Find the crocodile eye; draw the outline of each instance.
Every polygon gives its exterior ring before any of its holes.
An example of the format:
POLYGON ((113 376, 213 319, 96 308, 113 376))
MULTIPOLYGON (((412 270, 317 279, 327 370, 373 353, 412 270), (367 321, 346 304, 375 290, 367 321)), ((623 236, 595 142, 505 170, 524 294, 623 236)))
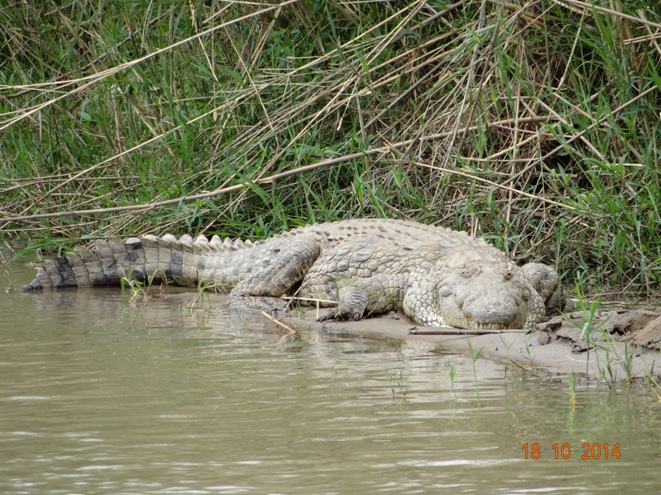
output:
POLYGON ((461 269, 460 274, 463 278, 471 278, 478 271, 474 268, 472 267, 469 267, 461 269))

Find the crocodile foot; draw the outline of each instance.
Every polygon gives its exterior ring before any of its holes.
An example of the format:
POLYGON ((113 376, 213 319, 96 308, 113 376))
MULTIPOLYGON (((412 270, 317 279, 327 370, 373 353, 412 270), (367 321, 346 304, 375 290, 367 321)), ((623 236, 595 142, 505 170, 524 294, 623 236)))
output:
POLYGON ((363 311, 353 311, 349 308, 345 308, 345 311, 342 311, 339 307, 329 311, 324 315, 320 316, 316 321, 321 322, 334 320, 338 320, 342 321, 351 320, 356 321, 361 319, 363 315, 363 311))

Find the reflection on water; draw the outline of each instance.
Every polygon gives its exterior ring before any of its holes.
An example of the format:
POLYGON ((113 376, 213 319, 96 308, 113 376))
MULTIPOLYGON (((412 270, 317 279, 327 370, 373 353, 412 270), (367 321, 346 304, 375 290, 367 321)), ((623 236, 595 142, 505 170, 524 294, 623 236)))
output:
MULTIPOLYGON (((657 472, 661 458, 659 404, 648 390, 581 389, 574 413, 568 406, 567 385, 542 383, 502 364, 480 361, 475 368, 470 357, 442 354, 420 343, 367 340, 344 334, 323 334, 310 330, 295 338, 283 335, 269 323, 227 317, 217 297, 208 298, 203 308, 188 310, 191 293, 170 293, 150 301, 146 307, 131 308, 118 290, 94 289, 25 294, 3 291, 0 299, 0 494, 58 494, 395 493, 658 493, 661 486, 657 472), (621 458, 582 460, 583 444, 621 444, 621 458), (541 460, 525 459, 522 444, 540 443, 541 460), (554 459, 553 443, 571 445, 570 459, 554 459)), ((18 270, 14 275, 21 283, 30 279, 30 272, 18 270)), ((5 277, 0 279, 2 289, 9 285, 5 277)))

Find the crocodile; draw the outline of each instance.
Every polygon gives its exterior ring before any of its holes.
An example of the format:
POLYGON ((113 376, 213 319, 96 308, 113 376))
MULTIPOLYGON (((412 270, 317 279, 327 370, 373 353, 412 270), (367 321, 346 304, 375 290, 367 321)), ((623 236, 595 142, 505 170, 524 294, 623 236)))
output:
POLYGON ((206 284, 228 294, 229 307, 242 311, 268 310, 272 315, 287 308, 286 296, 294 296, 302 301, 317 301, 323 307, 333 308, 320 319, 358 320, 364 317, 393 311, 402 312, 419 325, 448 326, 466 329, 535 329, 537 323, 545 321, 548 312, 559 306, 559 276, 553 268, 538 262, 518 266, 502 252, 484 240, 458 231, 411 221, 388 219, 357 219, 308 225, 259 241, 183 236, 178 239, 172 235, 98 239, 88 246, 76 249, 38 264, 36 278, 22 289, 107 286, 119 285, 124 277, 195 287, 206 284))

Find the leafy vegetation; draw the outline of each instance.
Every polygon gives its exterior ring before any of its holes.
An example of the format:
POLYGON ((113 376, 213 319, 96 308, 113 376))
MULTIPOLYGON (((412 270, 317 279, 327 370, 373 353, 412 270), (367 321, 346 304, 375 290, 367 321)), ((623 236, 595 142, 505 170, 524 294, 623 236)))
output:
POLYGON ((108 234, 205 232, 257 238, 303 223, 366 216, 410 218, 482 234, 517 259, 550 261, 570 281, 579 275, 587 291, 657 297, 661 275, 660 211, 661 185, 661 4, 636 0, 550 0, 499 2, 298 0, 249 2, 210 0, 23 2, 12 0, 0 12, 0 233, 38 240, 108 234))

